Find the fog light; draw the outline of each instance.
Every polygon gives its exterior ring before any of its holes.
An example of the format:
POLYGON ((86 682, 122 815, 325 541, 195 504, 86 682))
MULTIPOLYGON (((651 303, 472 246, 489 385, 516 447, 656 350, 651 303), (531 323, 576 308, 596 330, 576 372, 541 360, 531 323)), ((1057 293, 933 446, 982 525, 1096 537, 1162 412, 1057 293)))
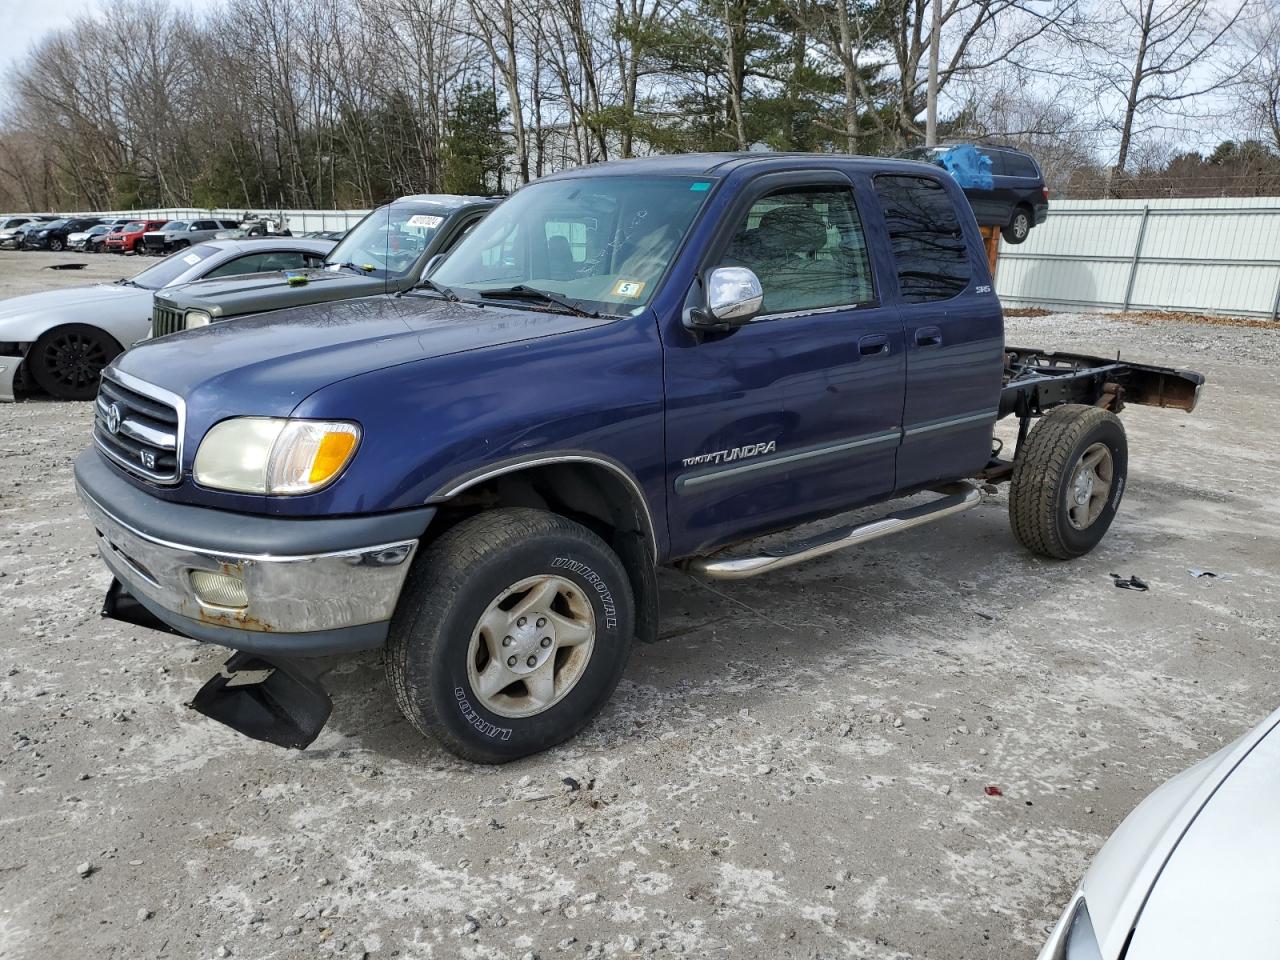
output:
POLYGON ((242 579, 236 576, 199 570, 192 570, 189 575, 192 588, 201 602, 211 606, 238 609, 247 607, 248 601, 245 585, 242 579))

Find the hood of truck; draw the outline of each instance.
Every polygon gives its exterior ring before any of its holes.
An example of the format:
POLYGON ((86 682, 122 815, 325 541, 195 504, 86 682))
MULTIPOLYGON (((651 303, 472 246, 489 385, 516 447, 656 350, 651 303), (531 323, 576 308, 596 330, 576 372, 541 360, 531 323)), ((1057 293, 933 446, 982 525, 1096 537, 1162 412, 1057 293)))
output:
POLYGON ((147 341, 121 355, 114 364, 117 369, 183 397, 187 411, 188 437, 199 437, 213 422, 235 415, 285 416, 314 391, 342 380, 401 364, 586 329, 611 322, 609 318, 601 319, 493 305, 477 306, 417 295, 369 297, 271 312, 147 341))
POLYGON ((358 275, 348 270, 301 269, 288 271, 289 275, 305 278, 306 283, 290 284, 284 271, 279 271, 213 280, 203 280, 166 290, 163 295, 157 297, 157 304, 179 310, 198 309, 207 311, 214 319, 236 317, 248 314, 394 292, 398 287, 379 278, 358 275))

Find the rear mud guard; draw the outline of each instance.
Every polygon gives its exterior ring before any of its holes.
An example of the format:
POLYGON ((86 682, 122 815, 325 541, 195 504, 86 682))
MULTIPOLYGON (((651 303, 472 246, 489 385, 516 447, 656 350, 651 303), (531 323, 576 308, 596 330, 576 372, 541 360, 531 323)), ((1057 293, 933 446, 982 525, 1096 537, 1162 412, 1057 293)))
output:
POLYGON ((325 725, 331 713, 332 702, 322 686, 293 661, 237 651, 224 665, 221 671, 202 686, 188 706, 195 711, 225 725, 250 738, 287 748, 304 749, 313 742, 325 725))

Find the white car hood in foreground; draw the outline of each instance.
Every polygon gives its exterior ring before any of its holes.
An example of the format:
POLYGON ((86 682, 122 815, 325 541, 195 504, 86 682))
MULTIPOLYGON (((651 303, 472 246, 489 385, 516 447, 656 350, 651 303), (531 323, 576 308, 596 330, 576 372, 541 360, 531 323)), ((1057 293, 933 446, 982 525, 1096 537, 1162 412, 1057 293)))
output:
POLYGON ((1205 960, 1216 957, 1238 960, 1272 960, 1280 956, 1280 732, 1272 731, 1235 767, 1188 828, 1158 877, 1140 916, 1125 960, 1205 960))

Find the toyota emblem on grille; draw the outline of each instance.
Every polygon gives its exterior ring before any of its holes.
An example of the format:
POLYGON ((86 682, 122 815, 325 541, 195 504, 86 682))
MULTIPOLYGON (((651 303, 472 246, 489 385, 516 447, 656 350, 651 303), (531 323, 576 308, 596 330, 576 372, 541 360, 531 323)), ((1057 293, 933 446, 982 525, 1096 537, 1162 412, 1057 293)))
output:
POLYGON ((106 426, 109 432, 113 435, 117 434, 120 427, 122 414, 118 404, 112 403, 108 408, 106 416, 106 426))

